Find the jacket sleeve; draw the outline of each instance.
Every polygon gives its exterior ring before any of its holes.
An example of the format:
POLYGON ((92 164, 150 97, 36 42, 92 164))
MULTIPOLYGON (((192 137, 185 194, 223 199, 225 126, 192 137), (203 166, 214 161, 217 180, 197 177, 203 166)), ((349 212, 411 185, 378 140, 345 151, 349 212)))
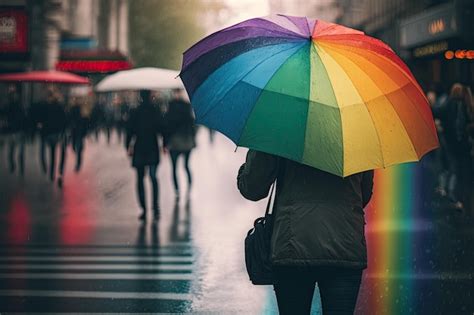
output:
POLYGON ((260 200, 266 197, 272 184, 275 180, 278 172, 278 157, 265 153, 252 150, 249 150, 247 154, 246 162, 240 167, 237 178, 237 185, 240 192, 245 198, 254 201, 260 200))
POLYGON ((365 208, 368 203, 369 203, 373 193, 373 184, 374 172, 375 171, 371 170, 363 173, 362 184, 362 190, 363 208, 365 208))

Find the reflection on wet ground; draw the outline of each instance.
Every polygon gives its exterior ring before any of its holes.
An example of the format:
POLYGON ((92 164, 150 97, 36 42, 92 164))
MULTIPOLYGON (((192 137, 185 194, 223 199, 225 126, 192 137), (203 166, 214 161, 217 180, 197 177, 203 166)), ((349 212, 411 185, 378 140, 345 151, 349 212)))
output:
MULTIPOLYGON (((80 312, 173 313, 272 314, 277 312, 272 287, 251 286, 246 274, 243 257, 243 239, 254 218, 262 214, 266 202, 254 203, 244 200, 236 189, 235 175, 247 152, 242 148, 233 153, 235 146, 219 135, 210 144, 207 131, 202 129, 198 133, 198 148, 191 154, 194 182, 189 199, 183 190, 180 199, 175 201, 169 157, 163 155, 159 170, 162 216, 158 223, 149 222, 142 224, 138 221, 139 210, 135 195, 135 176, 122 145, 114 135, 109 145, 103 135, 96 141, 93 137, 86 140, 82 171, 74 172, 74 163, 67 160, 62 188, 52 183, 40 167, 38 142, 25 144, 25 161, 23 177, 16 172, 11 173, 4 161, 7 155, 5 147, 0 148, 0 312, 80 312)), ((366 271, 357 309, 358 314, 414 313, 419 314, 470 314, 474 311, 473 284, 473 253, 474 227, 445 213, 424 214, 409 224, 384 224, 374 205, 367 217, 367 230, 370 269, 366 271)), ((315 297, 313 314, 320 314, 319 299, 315 297)), ((180 175, 181 182, 186 183, 184 171, 180 175)))

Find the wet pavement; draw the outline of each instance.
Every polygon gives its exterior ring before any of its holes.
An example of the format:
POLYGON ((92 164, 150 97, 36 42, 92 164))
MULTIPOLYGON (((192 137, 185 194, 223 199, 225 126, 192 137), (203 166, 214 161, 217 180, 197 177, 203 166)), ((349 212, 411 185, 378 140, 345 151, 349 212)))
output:
MULTIPOLYGON (((86 140, 83 167, 79 173, 74 172, 74 153, 68 150, 63 188, 51 182, 40 167, 38 142, 27 143, 25 150, 25 168, 23 177, 16 171, 11 174, 6 163, 6 147, 0 143, 0 294, 0 313, 137 313, 277 314, 272 287, 251 285, 245 271, 243 255, 243 239, 254 219, 263 213, 266 202, 253 203, 242 198, 236 188, 236 173, 245 156, 246 149, 238 149, 222 136, 217 135, 211 144, 207 130, 201 129, 198 134, 198 147, 191 156, 194 183, 189 197, 184 185, 179 201, 175 199, 171 181, 171 164, 168 156, 162 156, 158 174, 160 182, 161 220, 142 224, 138 220, 139 210, 135 194, 135 175, 122 145, 114 133, 110 144, 102 134, 98 140, 91 136, 86 140)), ((387 237, 410 240, 416 255, 406 257, 403 253, 393 254, 392 261, 413 262, 416 267, 405 273, 384 273, 366 272, 357 307, 357 314, 474 314, 473 258, 474 228, 468 220, 464 222, 444 213, 438 213, 415 227, 397 229, 371 228, 370 222, 366 231, 369 244, 387 237), (398 297, 390 301, 393 305, 384 304, 388 295, 398 297)), ((315 297, 313 314, 320 314, 319 300, 315 297)), ((180 184, 186 182, 183 168, 180 173, 180 184)))

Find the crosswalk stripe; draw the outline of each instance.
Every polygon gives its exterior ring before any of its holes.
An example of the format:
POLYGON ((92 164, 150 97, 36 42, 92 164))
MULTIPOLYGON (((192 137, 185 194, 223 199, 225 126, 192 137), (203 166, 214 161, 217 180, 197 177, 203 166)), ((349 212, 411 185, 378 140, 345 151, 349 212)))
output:
POLYGON ((67 298, 88 298, 111 299, 145 299, 168 300, 191 300, 193 295, 185 293, 166 293, 144 292, 114 292, 92 291, 63 291, 41 290, 0 290, 0 296, 10 296, 33 297, 44 297, 67 298))
POLYGON ((174 270, 181 270, 192 271, 192 266, 190 265, 177 264, 157 265, 126 264, 0 264, 0 269, 44 269, 67 270, 139 270, 155 270, 159 271, 174 270))
POLYGON ((130 248, 85 248, 50 248, 46 249, 42 248, 23 248, 19 249, 13 248, 7 249, 0 249, 0 255, 18 252, 19 251, 23 251, 28 254, 80 254, 84 255, 95 254, 105 255, 107 254, 111 255, 130 254, 145 254, 168 255, 177 255, 181 256, 186 255, 192 255, 192 251, 188 250, 178 249, 168 248, 170 249, 152 249, 136 248, 138 249, 130 248))
POLYGON ((62 273, 45 273, 13 272, 7 273, 0 273, 0 279, 45 279, 78 280, 194 280, 194 275, 187 273, 166 273, 150 274, 128 273, 62 273))
POLYGON ((75 261, 98 261, 111 261, 136 262, 194 262, 194 257, 182 256, 114 256, 56 256, 34 256, 27 255, 23 256, 0 256, 0 262, 13 261, 56 261, 60 262, 75 261))

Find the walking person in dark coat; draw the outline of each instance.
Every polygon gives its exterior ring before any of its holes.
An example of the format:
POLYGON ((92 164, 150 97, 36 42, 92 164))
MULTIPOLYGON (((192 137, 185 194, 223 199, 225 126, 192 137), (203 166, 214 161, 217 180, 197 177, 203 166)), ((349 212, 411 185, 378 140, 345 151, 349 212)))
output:
POLYGON ((448 159, 448 196, 453 203, 455 208, 462 212, 465 208, 469 209, 469 191, 472 170, 471 155, 472 145, 470 140, 469 127, 473 120, 473 104, 467 88, 457 82, 452 86, 450 94, 448 99, 444 106, 433 109, 434 116, 440 119, 444 132, 445 140, 444 144, 448 159))
POLYGON ((11 172, 14 172, 16 168, 16 161, 15 157, 18 148, 18 159, 20 170, 20 174, 24 175, 24 159, 25 143, 26 121, 26 116, 19 99, 19 96, 15 85, 11 85, 8 90, 8 103, 5 110, 6 122, 6 133, 9 134, 9 167, 11 172))
POLYGON ((317 281, 321 296, 323 314, 353 314, 356 303, 363 270, 367 265, 367 254, 364 230, 364 208, 371 198, 373 185, 373 171, 356 174, 343 178, 276 156, 256 151, 249 150, 245 164, 241 166, 238 176, 238 188, 245 198, 255 201, 265 198, 268 194, 272 184, 277 180, 274 214, 273 232, 271 242, 271 259, 274 269, 275 282, 274 286, 280 314, 310 314, 313 294, 317 281))
POLYGON ((42 140, 41 151, 41 162, 44 167, 46 166, 46 158, 45 147, 48 146, 50 150, 50 180, 54 182, 56 174, 56 150, 58 143, 61 144, 61 157, 59 169, 60 176, 58 179, 58 185, 62 186, 62 177, 64 166, 66 147, 65 131, 67 123, 67 119, 61 93, 59 91, 55 86, 48 87, 46 101, 38 107, 44 112, 40 115, 38 123, 42 140))
POLYGON ((196 146, 195 139, 195 127, 194 120, 195 120, 191 104, 183 99, 181 93, 183 92, 179 89, 173 90, 174 95, 174 99, 170 101, 166 118, 167 132, 165 138, 164 144, 167 150, 169 150, 172 163, 173 173, 173 180, 176 199, 179 199, 179 186, 177 176, 177 162, 180 155, 184 156, 184 165, 188 180, 188 195, 192 185, 192 175, 189 166, 189 160, 192 149, 196 146))
POLYGON ((132 157, 132 166, 136 169, 137 175, 137 189, 139 201, 142 212, 140 216, 140 220, 145 220, 147 216, 147 210, 144 186, 145 169, 148 168, 148 172, 152 183, 153 201, 153 211, 155 220, 159 218, 160 213, 159 202, 159 192, 158 181, 156 175, 157 168, 160 160, 158 136, 162 133, 163 125, 162 117, 160 111, 152 105, 151 98, 151 91, 147 90, 140 90, 141 104, 130 114, 130 118, 128 122, 126 145, 128 152, 132 157))
POLYGON ((82 105, 81 101, 77 97, 73 101, 73 105, 69 113, 69 121, 71 137, 72 146, 73 150, 76 154, 76 160, 75 171, 79 173, 82 163, 82 156, 84 145, 84 139, 87 133, 87 128, 89 121, 82 113, 82 105))

